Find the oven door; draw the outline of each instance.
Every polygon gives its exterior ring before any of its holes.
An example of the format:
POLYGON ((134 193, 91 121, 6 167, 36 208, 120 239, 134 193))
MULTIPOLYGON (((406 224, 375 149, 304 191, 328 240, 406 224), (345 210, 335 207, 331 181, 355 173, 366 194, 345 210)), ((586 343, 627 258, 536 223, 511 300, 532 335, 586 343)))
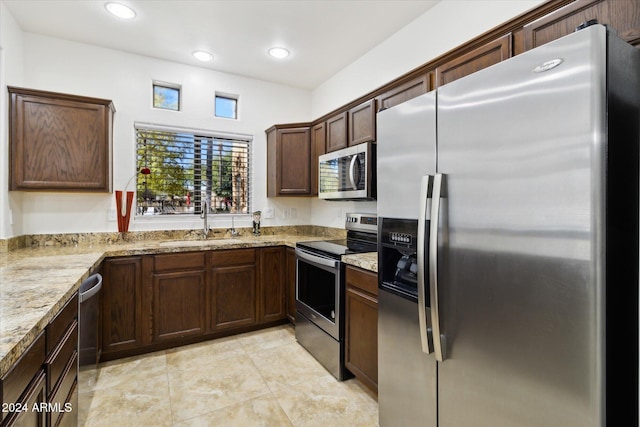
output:
POLYGON ((340 261, 319 255, 296 247, 297 272, 296 281, 296 305, 297 311, 323 330, 337 340, 341 340, 339 329, 341 312, 340 308, 341 265, 340 261))

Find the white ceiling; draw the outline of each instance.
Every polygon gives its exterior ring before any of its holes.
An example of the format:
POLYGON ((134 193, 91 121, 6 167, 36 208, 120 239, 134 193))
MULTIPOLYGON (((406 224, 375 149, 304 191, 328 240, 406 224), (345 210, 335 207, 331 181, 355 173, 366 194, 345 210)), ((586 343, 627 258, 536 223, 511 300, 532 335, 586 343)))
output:
POLYGON ((104 6, 107 0, 4 0, 6 6, 24 31, 86 43, 133 53, 309 89, 314 89, 349 64, 435 5, 439 1, 413 0, 232 0, 116 0, 133 8, 138 16, 127 22, 106 13, 104 6), (274 46, 286 47, 292 54, 284 60, 276 60, 267 55, 267 50, 274 46), (194 50, 205 50, 214 54, 214 60, 208 63, 200 62, 191 56, 194 50))

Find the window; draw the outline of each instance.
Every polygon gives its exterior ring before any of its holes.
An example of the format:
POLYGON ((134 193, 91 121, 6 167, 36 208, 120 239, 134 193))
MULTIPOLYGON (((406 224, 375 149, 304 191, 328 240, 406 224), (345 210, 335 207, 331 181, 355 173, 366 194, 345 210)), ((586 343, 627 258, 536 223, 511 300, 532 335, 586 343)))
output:
POLYGON ((137 170, 150 169, 150 174, 138 174, 137 189, 137 214, 146 216, 159 215, 189 215, 200 214, 207 201, 210 213, 247 214, 251 212, 250 203, 250 146, 251 136, 165 128, 160 126, 136 124, 137 150, 137 170))
POLYGON ((216 93, 215 98, 215 116, 223 118, 237 119, 237 104, 238 100, 236 96, 216 93))
POLYGON ((153 107, 163 109, 178 111, 180 110, 180 86, 164 83, 158 83, 154 82, 153 87, 153 107))

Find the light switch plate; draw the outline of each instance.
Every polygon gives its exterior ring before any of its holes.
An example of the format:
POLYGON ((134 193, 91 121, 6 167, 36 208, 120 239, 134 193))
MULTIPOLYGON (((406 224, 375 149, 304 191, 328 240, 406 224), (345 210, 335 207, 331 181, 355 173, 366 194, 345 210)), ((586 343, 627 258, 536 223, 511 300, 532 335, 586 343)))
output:
POLYGON ((114 209, 108 209, 107 212, 107 217, 108 221, 116 221, 116 210, 114 209))

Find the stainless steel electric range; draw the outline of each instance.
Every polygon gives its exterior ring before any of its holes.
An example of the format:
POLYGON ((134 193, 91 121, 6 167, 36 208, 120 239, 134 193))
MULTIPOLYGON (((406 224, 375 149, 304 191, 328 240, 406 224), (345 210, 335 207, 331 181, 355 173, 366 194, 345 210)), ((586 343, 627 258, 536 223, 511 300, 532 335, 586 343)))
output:
POLYGON ((333 375, 340 381, 354 376, 344 367, 344 337, 345 333, 344 316, 345 286, 345 267, 341 259, 342 255, 369 252, 375 252, 377 248, 377 214, 367 214, 349 213, 346 217, 347 238, 343 240, 300 242, 296 247, 297 272, 296 281, 296 339, 304 347, 333 375))

